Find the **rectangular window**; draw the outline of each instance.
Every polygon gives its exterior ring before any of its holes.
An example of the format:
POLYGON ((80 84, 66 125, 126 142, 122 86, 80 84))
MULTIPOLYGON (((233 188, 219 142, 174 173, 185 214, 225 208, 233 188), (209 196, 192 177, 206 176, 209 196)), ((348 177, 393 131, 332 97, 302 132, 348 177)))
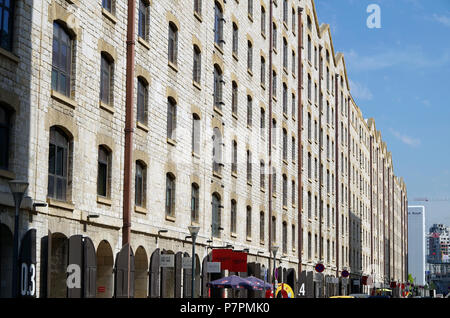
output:
POLYGON ((147 3, 146 4, 143 0, 139 0, 139 7, 138 28, 138 36, 145 40, 148 40, 147 34, 148 34, 147 28, 148 16, 148 9, 149 7, 147 3))
POLYGON ((168 58, 169 62, 175 65, 177 65, 177 53, 178 35, 178 31, 176 27, 173 23, 170 23, 169 26, 168 48, 168 58))
POLYGON ((146 84, 140 77, 138 80, 138 86, 137 107, 137 121, 145 125, 147 125, 147 104, 148 88, 146 84))
POLYGON ((198 84, 200 84, 201 78, 201 53, 200 49, 196 46, 194 46, 193 51, 193 81, 198 84))
POLYGON ((8 51, 12 51, 13 35, 13 31, 14 9, 14 5, 15 1, 11 0, 0 1, 0 47, 8 51))

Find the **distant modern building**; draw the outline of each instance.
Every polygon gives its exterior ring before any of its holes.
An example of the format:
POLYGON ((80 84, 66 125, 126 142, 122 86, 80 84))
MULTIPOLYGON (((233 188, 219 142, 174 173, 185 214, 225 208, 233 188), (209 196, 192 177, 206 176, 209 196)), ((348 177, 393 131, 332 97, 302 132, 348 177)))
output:
POLYGON ((442 224, 435 224, 429 229, 428 242, 428 262, 433 263, 440 263, 449 261, 449 254, 450 232, 450 228, 442 224))
POLYGON ((408 272, 414 278, 417 285, 425 285, 425 262, 426 260, 425 247, 426 242, 425 237, 425 206, 408 206, 408 272))

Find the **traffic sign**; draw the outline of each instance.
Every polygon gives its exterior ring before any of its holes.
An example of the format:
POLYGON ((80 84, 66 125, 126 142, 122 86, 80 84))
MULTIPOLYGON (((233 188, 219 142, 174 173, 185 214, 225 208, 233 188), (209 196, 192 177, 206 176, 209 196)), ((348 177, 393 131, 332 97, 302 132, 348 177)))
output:
POLYGON ((325 267, 323 264, 319 263, 317 265, 316 263, 315 269, 317 272, 322 273, 324 271, 325 267))
POLYGON ((346 278, 347 277, 349 276, 349 272, 347 270, 343 270, 342 273, 342 277, 346 278))

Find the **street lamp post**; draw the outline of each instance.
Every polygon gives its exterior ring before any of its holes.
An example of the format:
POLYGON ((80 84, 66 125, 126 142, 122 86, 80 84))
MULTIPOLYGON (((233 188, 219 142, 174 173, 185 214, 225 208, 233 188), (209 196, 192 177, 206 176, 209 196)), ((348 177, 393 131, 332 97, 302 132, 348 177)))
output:
POLYGON ((195 288, 195 244, 197 235, 199 231, 199 227, 197 226, 189 226, 188 228, 192 238, 192 270, 191 289, 191 298, 195 298, 194 294, 195 288))
POLYGON ((9 181, 10 190, 13 195, 15 207, 14 235, 13 255, 12 278, 12 297, 18 297, 18 260, 19 238, 19 215, 20 207, 24 194, 27 189, 29 184, 27 182, 18 180, 9 181))
POLYGON ((273 280, 273 296, 275 299, 275 290, 276 292, 275 280, 276 262, 276 254, 279 248, 277 245, 272 245, 272 248, 271 248, 273 255, 274 259, 273 280))

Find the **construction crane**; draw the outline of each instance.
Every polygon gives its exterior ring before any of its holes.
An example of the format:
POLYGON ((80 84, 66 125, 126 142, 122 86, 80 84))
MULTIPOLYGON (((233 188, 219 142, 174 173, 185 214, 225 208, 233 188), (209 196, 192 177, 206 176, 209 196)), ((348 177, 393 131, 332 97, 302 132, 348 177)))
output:
POLYGON ((450 201, 450 198, 442 198, 432 199, 425 197, 418 197, 420 198, 415 198, 410 201, 413 202, 441 202, 450 201))

